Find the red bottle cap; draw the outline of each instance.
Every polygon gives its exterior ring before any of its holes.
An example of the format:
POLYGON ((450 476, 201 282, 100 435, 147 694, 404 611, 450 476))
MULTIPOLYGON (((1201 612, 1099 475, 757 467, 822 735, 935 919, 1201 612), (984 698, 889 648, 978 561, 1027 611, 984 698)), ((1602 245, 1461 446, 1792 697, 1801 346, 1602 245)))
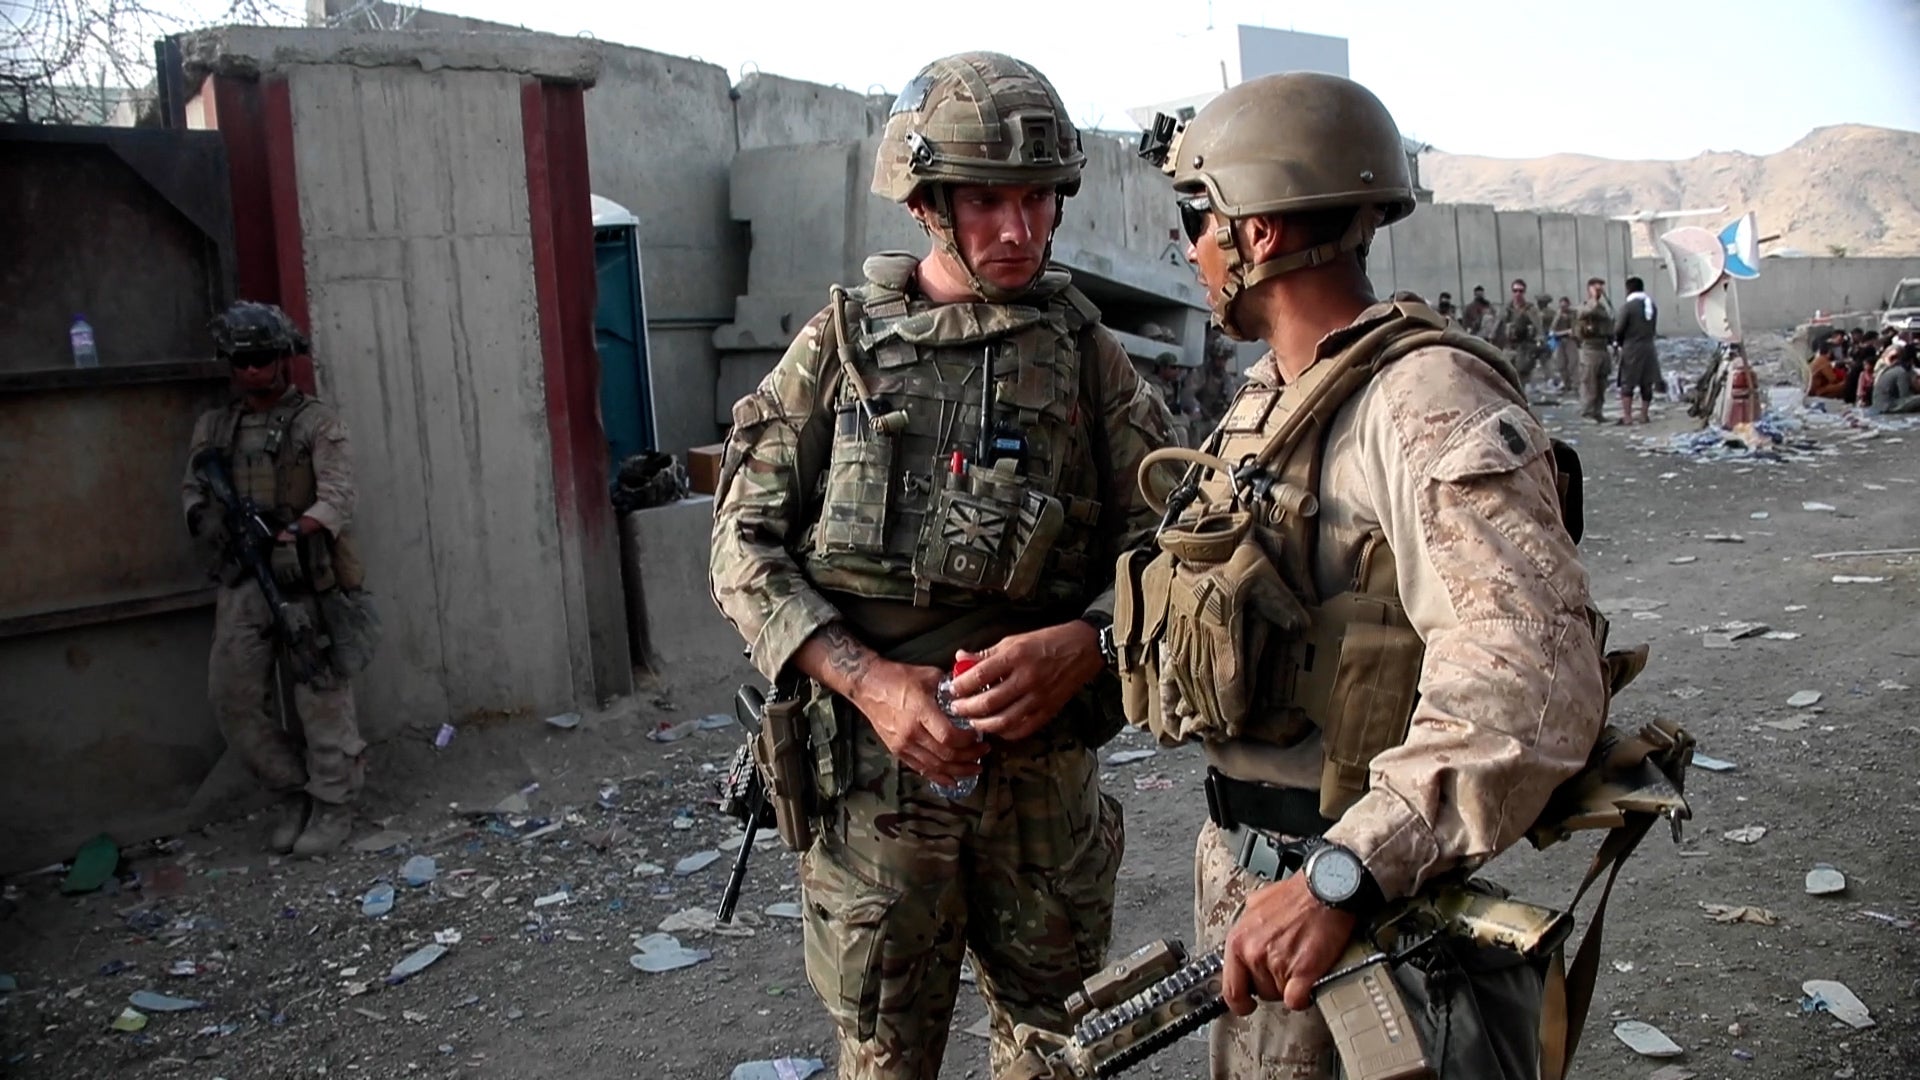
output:
POLYGON ((957 676, 963 674, 975 666, 979 661, 973 658, 956 658, 952 666, 952 675, 957 676))

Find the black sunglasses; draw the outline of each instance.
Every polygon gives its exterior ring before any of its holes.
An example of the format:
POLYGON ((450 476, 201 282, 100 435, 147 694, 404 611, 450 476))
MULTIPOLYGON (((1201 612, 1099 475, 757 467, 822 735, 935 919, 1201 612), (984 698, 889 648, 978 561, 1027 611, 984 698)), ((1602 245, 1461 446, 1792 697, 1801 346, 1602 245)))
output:
POLYGON ((224 356, 234 368, 241 369, 260 368, 271 364, 282 358, 278 352, 264 351, 247 351, 249 352, 229 353, 224 356))
POLYGON ((1176 201, 1184 233, 1191 244, 1197 244, 1199 240, 1208 230, 1212 208, 1210 198, 1204 194, 1181 195, 1176 201))

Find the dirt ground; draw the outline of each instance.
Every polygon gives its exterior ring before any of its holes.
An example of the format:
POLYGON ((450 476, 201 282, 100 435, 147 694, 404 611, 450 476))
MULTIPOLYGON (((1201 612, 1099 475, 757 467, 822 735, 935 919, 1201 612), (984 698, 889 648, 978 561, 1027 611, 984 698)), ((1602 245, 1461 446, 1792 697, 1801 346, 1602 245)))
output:
MULTIPOLYGON (((712 809, 711 790, 737 739, 730 729, 661 744, 642 737, 655 726, 728 711, 730 688, 716 675, 649 691, 566 732, 532 720, 465 730, 441 752, 419 731, 381 747, 359 837, 387 828, 407 835, 395 848, 302 864, 259 855, 264 819, 243 820, 126 853, 141 886, 78 898, 58 896, 54 875, 14 881, 0 920, 0 967, 19 987, 0 996, 0 1074, 22 1077, 421 1077, 719 1078, 749 1059, 833 1056, 828 1023, 804 980, 798 923, 764 916, 751 938, 680 932, 711 961, 660 975, 629 966, 634 940, 685 907, 715 907, 732 854, 683 878, 670 869, 682 857, 719 846, 735 829, 712 809), (108 1026, 140 989, 199 999, 203 1009, 152 1014, 138 1033, 108 1026), (448 929, 460 936, 438 963, 397 986, 384 983, 394 964, 448 929), (402 862, 418 853, 437 860, 438 879, 415 889, 398 882, 402 862), (381 880, 399 885, 391 915, 363 916, 360 897, 381 880), (524 813, 472 817, 533 784, 524 813)), ((1701 752, 1735 763, 1733 772, 1693 771, 1689 792, 1695 816, 1677 847, 1657 830, 1621 880, 1610 914, 1606 957, 1576 1076, 1642 1078, 1675 1063, 1703 1078, 1911 1078, 1920 1074, 1920 928, 1920 880, 1920 692, 1920 558, 1810 559, 1817 552, 1920 544, 1920 428, 1866 436, 1838 424, 1819 431, 1819 451, 1780 463, 1647 452, 1636 432, 1585 424, 1570 405, 1540 410, 1586 457, 1592 593, 1615 612, 1615 642, 1650 641, 1653 664, 1616 705, 1620 723, 1670 716, 1698 735, 1701 752), (1805 979, 1840 979, 1871 1009, 1875 1026, 1859 1031, 1801 1007, 1805 979), (1670 1064, 1635 1056, 1610 1033, 1615 1019, 1652 1022, 1686 1049, 1670 1064), (1716 923, 1701 909, 1704 903, 1764 907, 1778 924, 1716 923), (1844 894, 1807 896, 1802 879, 1819 862, 1846 873, 1844 894), (1724 649, 1710 632, 1739 619, 1801 636, 1740 638, 1724 649), (1813 708, 1789 707, 1789 696, 1810 689, 1823 695, 1813 708), (1749 825, 1767 830, 1751 845, 1723 837, 1749 825), (1836 573, 1884 580, 1836 585, 1836 573)), ((1191 843, 1203 814, 1200 755, 1181 749, 1105 772, 1127 809, 1129 845, 1118 888, 1116 952, 1159 936, 1190 936, 1191 843)), ((1565 904, 1592 842, 1504 856, 1489 873, 1528 900, 1565 904)), ((775 846, 755 856, 742 910, 798 899, 792 858, 775 846)), ((984 1077, 986 1041, 968 1032, 984 1011, 964 994, 943 1078, 984 1077)), ((1205 1048, 1189 1040, 1152 1062, 1162 1076, 1202 1076, 1205 1048)), ((1654 434, 1692 430, 1671 405, 1654 434)), ((1146 748, 1143 737, 1124 736, 1107 751, 1146 748)))

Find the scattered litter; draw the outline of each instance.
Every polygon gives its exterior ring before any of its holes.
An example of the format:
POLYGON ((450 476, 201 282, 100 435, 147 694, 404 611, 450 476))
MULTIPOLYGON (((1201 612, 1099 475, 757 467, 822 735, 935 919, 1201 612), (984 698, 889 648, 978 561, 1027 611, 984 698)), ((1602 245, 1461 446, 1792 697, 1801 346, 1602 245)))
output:
POLYGON ((568 712, 546 718, 546 722, 549 726, 563 730, 571 730, 578 727, 582 719, 581 714, 577 712, 568 712))
POLYGON ((1691 555, 1674 557, 1669 560, 1670 564, 1675 565, 1686 565, 1694 563, 1698 561, 1698 556, 1691 555))
POLYGON ((204 1007, 204 1002, 197 1000, 178 997, 145 990, 130 993, 128 1000, 130 1005, 137 1009, 149 1012, 179 1012, 196 1010, 204 1007))
POLYGON ((384 1014, 365 1007, 355 1007, 352 1011, 358 1015, 375 1022, 385 1022, 388 1017, 384 1014))
POLYGON ((533 902, 535 908, 542 908, 567 903, 571 897, 569 890, 564 887, 556 891, 536 898, 533 902))
POLYGON ((1789 698, 1787 705, 1798 708, 1805 708, 1818 703, 1823 695, 1818 691, 1804 690, 1795 693, 1789 698))
POLYGON ((1801 632, 1787 631, 1768 631, 1761 636, 1764 638, 1770 640, 1790 641, 1797 640, 1803 636, 1801 632))
POLYGON ((1650 1075, 1648 1080, 1694 1080, 1698 1073, 1678 1065, 1668 1065, 1660 1068, 1650 1075))
POLYGON ((635 877, 649 877, 665 875, 666 871, 664 867, 654 863, 644 861, 637 864, 632 872, 635 877))
POLYGON ((1897 929, 1904 930, 1913 930, 1918 924, 1913 920, 1907 919, 1886 913, 1864 909, 1859 912, 1861 916, 1885 923, 1897 929))
POLYGON ((671 820, 670 825, 673 829, 683 831, 691 829, 694 824, 694 820, 689 816, 683 814, 677 816, 671 820))
POLYGON ((1136 790, 1142 792, 1171 790, 1175 785, 1175 781, 1158 772, 1136 777, 1134 783, 1136 790))
POLYGON ((349 847, 354 852, 364 854, 377 854, 389 851, 411 841, 411 834, 395 830, 383 830, 352 842, 349 847))
POLYGON ((1767 624, 1755 622, 1735 621, 1723 625, 1717 629, 1728 635, 1735 641, 1757 636, 1766 633, 1770 628, 1767 624))
POLYGON ((1762 721, 1759 726, 1785 732, 1791 732, 1807 729, 1809 725, 1807 721, 1797 718, 1791 718, 1762 721))
POLYGON ((659 743, 669 743, 681 740, 697 732, 701 723, 700 718, 693 718, 677 723, 660 722, 644 735, 647 739, 659 743))
POLYGON ((454 737, 457 729, 450 723, 442 723, 438 729, 432 744, 438 749, 444 749, 450 744, 454 737))
POLYGON ((431 856, 416 855, 409 858, 401 867, 401 877, 408 886, 416 888, 424 886, 436 879, 438 872, 436 862, 431 856))
POLYGON ((1709 756, 1696 751, 1692 758, 1692 765, 1713 772, 1730 772, 1737 770, 1737 765, 1733 762, 1709 756))
POLYGON ((524 816, 532 812, 527 792, 520 791, 509 794, 503 798, 487 813, 508 817, 524 816))
POLYGON ((729 924, 719 921, 717 913, 709 909, 697 906, 675 912, 663 919, 658 928, 661 933, 672 934, 687 932, 719 934, 723 936, 744 937, 754 936, 753 926, 758 924, 758 918, 749 912, 736 912, 735 920, 729 924))
POLYGON ((111 977, 132 969, 136 966, 134 963, 116 958, 107 962, 99 967, 96 972, 102 977, 111 977))
POLYGON ((1730 635, 1722 633, 1708 633, 1701 636, 1702 643, 1705 648, 1730 650, 1736 647, 1734 638, 1730 635))
POLYGON ((1628 1020, 1616 1024, 1613 1031, 1617 1038, 1635 1052, 1647 1057, 1658 1058, 1675 1057, 1685 1052, 1657 1027, 1642 1021, 1628 1020))
POLYGON ((125 1032, 139 1032, 147 1026, 148 1019, 145 1015, 133 1008, 127 1006, 114 1019, 110 1025, 113 1030, 125 1032))
POLYGON ((1749 515, 1751 520, 1767 520, 1770 516, 1769 512, 1763 511, 1758 512, 1754 512, 1749 515))
POLYGON ((1911 688, 1907 685, 1891 679, 1882 679, 1878 685, 1878 689, 1886 691, 1906 691, 1911 688))
POLYGON ((1843 873, 1829 864, 1817 864, 1807 873, 1805 881, 1805 890, 1807 894, 1817 896, 1830 895, 1844 892, 1847 887, 1846 879, 1843 873))
POLYGON ((705 850, 682 858, 674 865, 673 872, 675 876, 685 877, 704 869, 721 858, 721 853, 716 850, 705 850))
POLYGON ((391 970, 388 977, 388 983, 398 984, 420 973, 446 955, 449 950, 447 946, 436 943, 424 946, 397 963, 391 970))
POLYGON ((1815 560, 1827 560, 1857 557, 1885 557, 1915 555, 1920 554, 1920 547, 1903 547, 1876 549, 1837 551, 1813 554, 1811 558, 1815 560))
POLYGON ((655 933, 641 938, 636 943, 639 950, 630 957, 630 964, 638 970, 648 973, 663 973, 692 966, 712 959, 710 951, 702 949, 688 949, 682 946, 676 937, 665 933, 655 933))
POLYGON ((1715 533, 1706 535, 1702 538, 1708 542, 1740 544, 1744 542, 1744 536, 1737 534, 1726 534, 1715 533))
POLYGON ((769 904, 763 911, 768 916, 774 918, 797 920, 803 918, 804 913, 798 902, 785 901, 769 904))
POLYGON ((433 936, 436 944, 447 946, 458 944, 463 940, 463 934, 460 930, 453 928, 447 928, 435 932, 433 936))
POLYGON ((1807 501, 1802 504, 1803 510, 1813 512, 1831 512, 1837 510, 1834 506, 1826 503, 1813 501, 1807 501))
POLYGON ((991 1040, 991 1022, 990 1017, 983 1017, 965 1029, 963 1033, 984 1040, 991 1040))
MULTIPOLYGON (((754 842, 755 850, 765 850, 779 843, 779 834, 775 831, 763 828, 756 833, 754 842)), ((724 852, 736 852, 745 844, 745 834, 743 830, 731 835, 719 844, 719 849, 724 852)))
POLYGON ((511 1021, 522 1019, 525 1015, 524 1011, 515 1005, 507 1009, 505 1013, 505 1018, 511 1021))
POLYGON ((1832 575, 1831 582, 1837 584, 1874 584, 1883 583, 1888 579, 1883 576, 1841 575, 1832 575))
POLYGON ((733 717, 726 714, 709 714, 698 721, 697 730, 704 731, 720 730, 728 728, 734 725, 736 721, 733 717))
POLYGON ((430 1018, 427 1014, 423 1012, 415 1010, 403 1010, 402 1015, 403 1020, 413 1023, 424 1023, 430 1018))
POLYGON ((1663 616, 1656 612, 1647 611, 1631 612, 1632 619, 1638 621, 1659 621, 1663 619, 1663 616))
POLYGON ((1672 695, 1681 700, 1692 700, 1700 697, 1704 695, 1705 691, 1696 687, 1683 687, 1671 691, 1672 695))
POLYGON ((64 895, 76 895, 90 893, 99 889, 112 878, 120 860, 119 846, 107 834, 101 834, 85 842, 77 852, 70 871, 58 889, 64 895))
POLYGON ((731 1072, 729 1080, 805 1080, 826 1069, 825 1063, 818 1059, 783 1058, 747 1062, 737 1065, 731 1072))
POLYGON ((1631 961, 1617 960, 1613 960, 1612 965, 1617 972, 1624 973, 1631 973, 1634 969, 1634 965, 1631 961))
POLYGON ((1701 902, 1699 905, 1708 919, 1717 923, 1730 924, 1742 923, 1765 926, 1777 925, 1778 916, 1768 909, 1750 905, 1736 905, 1716 904, 1701 902))
POLYGON ((1118 766, 1130 764, 1149 759, 1157 755, 1157 750, 1151 749, 1136 749, 1132 750, 1117 751, 1108 755, 1104 763, 1109 766, 1118 766))
POLYGON ((1853 1028, 1860 1029, 1876 1026, 1869 1010, 1849 988, 1840 982, 1828 980, 1806 980, 1801 984, 1806 997, 1801 1000, 1802 1012, 1825 1011, 1853 1028))
POLYGON ((1807 610, 1808 605, 1802 604, 1786 605, 1782 610, 1787 613, 1794 613, 1807 610))
POLYGON ((1726 840, 1743 844, 1751 844, 1756 843, 1767 834, 1767 827, 1755 825, 1740 828, 1724 832, 1723 836, 1726 840))
POLYGON ((379 917, 388 914, 393 908, 395 901, 395 890, 391 884, 382 883, 375 886, 366 893, 362 901, 361 909, 363 914, 370 917, 379 917))
POLYGON ((1731 1052, 1732 1056, 1737 1060, 1746 1061, 1752 1061, 1755 1055, 1750 1051, 1743 1048, 1734 1048, 1731 1052))

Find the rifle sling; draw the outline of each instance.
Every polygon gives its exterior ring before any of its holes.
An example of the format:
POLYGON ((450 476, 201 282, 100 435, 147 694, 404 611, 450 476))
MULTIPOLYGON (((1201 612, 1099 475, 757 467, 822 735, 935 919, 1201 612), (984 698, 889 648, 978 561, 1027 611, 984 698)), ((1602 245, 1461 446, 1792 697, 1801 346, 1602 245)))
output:
POLYGON ((1564 962, 1564 949, 1555 952, 1547 976, 1540 1031, 1541 1080, 1564 1080, 1580 1041, 1596 981, 1608 899, 1622 867, 1659 816, 1646 813, 1628 813, 1624 824, 1609 831, 1568 909, 1573 910, 1604 870, 1606 879, 1589 926, 1570 966, 1564 962))

